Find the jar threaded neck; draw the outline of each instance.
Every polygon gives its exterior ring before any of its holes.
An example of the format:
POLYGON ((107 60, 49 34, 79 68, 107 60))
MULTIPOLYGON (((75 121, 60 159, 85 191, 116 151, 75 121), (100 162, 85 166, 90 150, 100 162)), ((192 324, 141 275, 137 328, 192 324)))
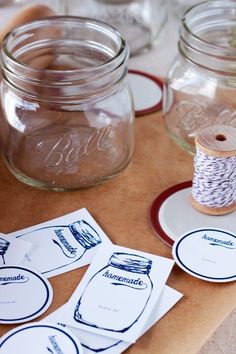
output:
POLYGON ((214 71, 217 73, 225 75, 230 75, 235 74, 236 66, 236 20, 235 16, 236 8, 236 2, 231 0, 222 1, 216 0, 211 0, 196 5, 191 8, 183 15, 182 24, 180 31, 179 50, 183 57, 190 62, 204 69, 214 71))
POLYGON ((4 80, 17 90, 22 91, 26 94, 44 100, 56 101, 60 99, 82 101, 91 100, 91 96, 101 96, 124 77, 126 73, 129 49, 122 35, 112 26, 97 20, 86 18, 70 16, 54 16, 30 22, 15 29, 5 37, 1 51, 2 57, 2 70, 4 80))

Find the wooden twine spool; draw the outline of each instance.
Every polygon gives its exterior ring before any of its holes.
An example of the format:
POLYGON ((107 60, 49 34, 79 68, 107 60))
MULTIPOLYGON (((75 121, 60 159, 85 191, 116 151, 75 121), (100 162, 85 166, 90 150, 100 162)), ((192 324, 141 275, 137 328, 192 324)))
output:
POLYGON ((195 169, 193 181, 191 201, 192 205, 198 210, 206 214, 213 215, 221 215, 229 213, 236 210, 236 128, 230 126, 218 125, 200 129, 195 139, 196 149, 196 154, 194 160, 194 165, 195 169))

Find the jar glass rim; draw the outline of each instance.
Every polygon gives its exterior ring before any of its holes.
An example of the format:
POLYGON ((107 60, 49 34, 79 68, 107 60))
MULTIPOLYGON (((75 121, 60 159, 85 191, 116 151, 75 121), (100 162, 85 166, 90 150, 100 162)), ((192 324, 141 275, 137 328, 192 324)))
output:
MULTIPOLYGON (((230 47, 224 47, 217 44, 211 42, 203 38, 192 29, 190 24, 190 20, 193 19, 192 23, 193 25, 194 17, 201 15, 201 19, 206 19, 206 21, 209 21, 209 18, 206 13, 207 8, 210 11, 215 11, 219 10, 222 11, 226 9, 234 9, 236 13, 236 2, 232 0, 206 0, 192 6, 183 14, 181 22, 182 28, 182 36, 184 37, 183 31, 194 40, 195 43, 198 43, 208 47, 210 51, 211 50, 217 52, 221 48, 226 49, 231 52, 231 56, 236 56, 236 48, 230 47)), ((236 26, 236 18, 235 20, 235 28, 236 26)))
POLYGON ((74 75, 78 80, 78 76, 83 76, 93 71, 93 75, 102 71, 108 72, 119 66, 129 55, 129 47, 123 35, 114 27, 106 23, 99 20, 86 17, 72 16, 51 16, 45 18, 37 19, 29 22, 14 29, 6 35, 3 41, 1 52, 2 56, 1 60, 5 70, 12 70, 16 65, 16 70, 19 74, 21 67, 28 77, 37 77, 37 74, 42 71, 55 75, 63 73, 74 75), (117 40, 119 43, 118 49, 111 59, 98 65, 72 69, 49 69, 45 68, 41 69, 32 67, 15 58, 12 51, 9 47, 9 43, 15 41, 18 45, 17 38, 32 29, 42 28, 43 25, 62 25, 69 24, 80 26, 87 26, 91 29, 98 30, 99 28, 103 30, 106 35, 112 39, 117 40), (7 65, 6 62, 6 57, 7 59, 7 65))

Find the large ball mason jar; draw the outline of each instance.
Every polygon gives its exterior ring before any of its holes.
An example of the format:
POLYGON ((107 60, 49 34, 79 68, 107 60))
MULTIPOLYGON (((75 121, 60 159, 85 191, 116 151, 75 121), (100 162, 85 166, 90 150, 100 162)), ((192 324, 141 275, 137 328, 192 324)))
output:
POLYGON ((65 11, 69 14, 74 14, 87 17, 87 16, 101 20, 112 25, 122 33, 129 45, 131 55, 136 55, 143 51, 152 47, 159 34, 165 25, 167 16, 167 8, 166 0, 78 0, 67 0, 65 4, 65 11))
POLYGON ((134 113, 132 97, 127 80, 127 66, 129 51, 125 40, 117 30, 102 22, 86 18, 56 16, 33 21, 15 29, 5 38, 2 49, 2 103, 3 115, 0 122, 0 139, 3 156, 9 168, 19 180, 36 187, 57 190, 68 190, 84 188, 98 184, 116 175, 126 167, 132 157, 134 137, 134 113))
POLYGON ((180 31, 180 37, 178 45, 179 49, 179 54, 168 74, 165 86, 164 101, 164 114, 166 126, 169 133, 176 143, 189 152, 193 154, 195 150, 194 143, 194 138, 198 129, 207 126, 218 124, 229 125, 236 127, 236 2, 229 0, 216 1, 206 1, 191 8, 184 14, 180 31))

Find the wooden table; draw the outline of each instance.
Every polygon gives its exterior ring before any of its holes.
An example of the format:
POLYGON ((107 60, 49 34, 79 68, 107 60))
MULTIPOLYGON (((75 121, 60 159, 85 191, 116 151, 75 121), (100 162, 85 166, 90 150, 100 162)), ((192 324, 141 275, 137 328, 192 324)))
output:
MULTIPOLYGON (((150 220, 150 206, 157 195, 167 188, 177 183, 192 179, 193 167, 192 157, 175 145, 166 134, 161 113, 157 113, 136 119, 136 142, 134 156, 131 163, 121 175, 102 185, 90 189, 73 192, 57 192, 41 191, 25 185, 15 179, 7 169, 2 161, 0 161, 1 203, 0 208, 0 232, 7 233, 39 223, 85 207, 89 211, 113 242, 120 245, 171 258, 171 249, 158 238, 153 230, 150 220)), ((236 282, 223 284, 209 283, 192 277, 175 266, 168 280, 168 284, 185 295, 182 300, 150 330, 126 351, 127 353, 170 354, 187 354, 196 353, 235 306, 236 288, 236 282)), ((55 310, 68 300, 86 270, 85 267, 50 279, 54 292, 54 301, 44 316, 55 310)), ((0 335, 11 329, 11 325, 0 325, 0 335)))

